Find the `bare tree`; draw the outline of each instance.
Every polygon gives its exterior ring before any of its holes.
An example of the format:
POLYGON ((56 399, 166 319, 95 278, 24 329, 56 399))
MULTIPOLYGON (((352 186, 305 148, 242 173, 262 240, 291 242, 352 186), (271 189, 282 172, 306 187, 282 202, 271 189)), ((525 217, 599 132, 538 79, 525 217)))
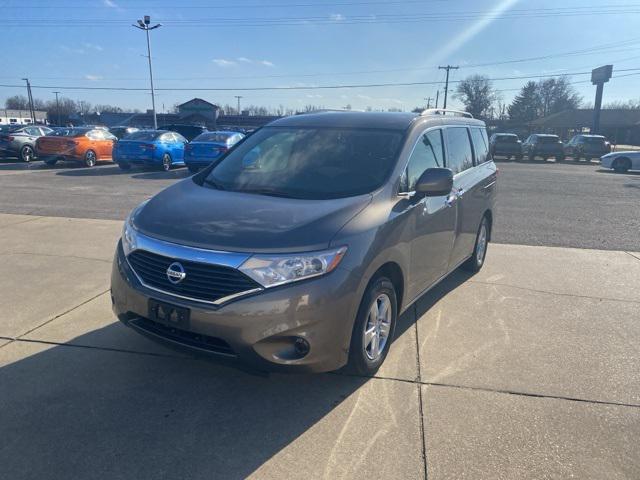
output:
POLYGON ((497 93, 494 89, 492 83, 488 77, 481 75, 474 75, 468 77, 459 83, 456 90, 456 96, 465 106, 466 111, 479 118, 487 118, 490 114, 491 108, 498 99, 497 93))

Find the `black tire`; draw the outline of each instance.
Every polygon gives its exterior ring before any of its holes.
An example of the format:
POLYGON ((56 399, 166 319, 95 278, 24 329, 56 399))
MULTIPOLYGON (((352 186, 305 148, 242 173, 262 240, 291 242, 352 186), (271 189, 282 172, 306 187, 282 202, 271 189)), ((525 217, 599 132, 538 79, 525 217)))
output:
POLYGON ((21 148, 20 153, 20 160, 26 163, 28 163, 35 159, 35 152, 32 146, 30 145, 25 145, 21 148))
POLYGON ((535 161, 535 153, 531 152, 530 151, 527 157, 528 161, 532 162, 535 161))
POLYGON ((57 163, 57 159, 55 158, 46 158, 48 159, 44 159, 44 164, 48 166, 53 166, 57 163))
POLYGON ((613 163, 612 167, 616 172, 621 173, 626 173, 631 167, 631 162, 629 158, 625 157, 620 157, 622 158, 617 158, 613 163))
POLYGON ((511 160, 511 156, 509 155, 508 155, 505 157, 507 161, 510 161, 511 160))
POLYGON ((587 157, 586 155, 585 160, 587 163, 591 163, 592 159, 592 157, 588 156, 587 157))
POLYGON ((84 157, 84 162, 85 166, 89 167, 93 167, 95 166, 97 161, 97 157, 96 153, 92 150, 87 150, 84 157))
MULTIPOLYGON (((393 283, 386 277, 380 276, 373 279, 365 292, 355 321, 350 345, 348 370, 356 374, 369 376, 375 374, 385 360, 393 340, 395 328, 397 321, 397 298, 393 283), (386 339, 382 348, 374 358, 370 357, 374 341, 365 345, 365 329, 371 330, 370 323, 370 312, 373 308, 374 303, 382 305, 386 296, 390 303, 390 322, 386 339)), ((379 327, 377 335, 382 331, 379 327)))
POLYGON ((515 158, 515 159, 517 162, 521 162, 523 159, 523 155, 517 155, 515 158))
POLYGON ((163 171, 169 171, 172 167, 172 161, 171 156, 167 153, 165 153, 162 158, 162 167, 163 171))
POLYGON ((555 157, 555 161, 558 163, 560 163, 564 161, 565 160, 565 156, 563 155, 559 155, 555 157))
POLYGON ((491 227, 487 217, 484 216, 478 229, 472 255, 461 267, 465 270, 474 273, 480 271, 486 258, 487 247, 490 239, 490 229, 491 227))
POLYGON ((119 168, 124 171, 126 171, 131 169, 131 165, 128 163, 118 163, 119 168))
POLYGON ((573 155, 573 157, 574 161, 579 162, 581 159, 581 155, 577 152, 576 151, 573 155))

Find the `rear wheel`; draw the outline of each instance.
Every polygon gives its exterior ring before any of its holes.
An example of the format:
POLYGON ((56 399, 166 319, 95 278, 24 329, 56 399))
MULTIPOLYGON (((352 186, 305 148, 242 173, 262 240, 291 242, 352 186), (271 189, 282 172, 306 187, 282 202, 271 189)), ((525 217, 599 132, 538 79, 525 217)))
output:
POLYGON ((25 145, 21 148, 20 153, 20 159, 24 162, 28 163, 32 161, 35 157, 35 155, 33 147, 29 145, 25 145))
POLYGON ((387 277, 381 276, 372 281, 365 293, 359 309, 353 329, 349 354, 349 369, 360 375, 372 375, 379 369, 388 354, 393 336, 397 318, 397 302, 395 290, 392 282, 387 277))
POLYGON ((167 153, 165 153, 162 158, 162 168, 164 171, 168 171, 171 169, 172 165, 172 161, 171 156, 167 153))
POLYGON ((631 162, 629 158, 623 157, 622 158, 618 158, 614 161, 612 166, 615 171, 619 173, 626 173, 631 167, 631 162))
POLYGON ((119 168, 122 170, 129 170, 131 169, 131 165, 128 163, 118 163, 119 168))
POLYGON ((485 215, 482 220, 478 231, 472 256, 463 264, 463 269, 474 273, 479 271, 483 266, 489 241, 489 228, 490 230, 489 221, 485 215))
POLYGON ((85 154, 84 158, 84 162, 85 166, 90 167, 92 167, 96 165, 97 157, 95 152, 91 150, 88 150, 85 154))

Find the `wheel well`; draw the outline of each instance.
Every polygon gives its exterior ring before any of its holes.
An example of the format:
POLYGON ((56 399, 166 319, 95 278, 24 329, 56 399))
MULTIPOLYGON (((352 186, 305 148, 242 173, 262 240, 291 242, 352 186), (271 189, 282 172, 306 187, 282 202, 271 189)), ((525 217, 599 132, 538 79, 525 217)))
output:
POLYGON ((379 276, 385 276, 389 278, 393 284, 396 291, 396 295, 398 304, 397 307, 399 313, 401 311, 404 289, 404 278, 402 270, 398 264, 394 262, 387 262, 378 269, 372 277, 370 283, 379 276))
POLYGON ((613 163, 614 165, 618 163, 623 163, 623 162, 628 165, 631 165, 631 161, 628 157, 624 157, 623 155, 623 157, 619 157, 615 158, 613 163))
POLYGON ((489 224, 488 235, 488 240, 491 241, 492 233, 493 216, 491 210, 486 210, 483 215, 483 217, 486 217, 489 224))

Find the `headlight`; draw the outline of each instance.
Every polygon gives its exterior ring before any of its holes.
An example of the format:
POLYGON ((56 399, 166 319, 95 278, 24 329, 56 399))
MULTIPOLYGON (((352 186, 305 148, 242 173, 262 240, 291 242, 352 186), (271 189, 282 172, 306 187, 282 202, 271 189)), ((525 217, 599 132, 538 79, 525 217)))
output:
POLYGON ((342 247, 324 251, 285 255, 255 255, 247 259, 238 269, 266 288, 272 287, 318 276, 328 273, 336 268, 346 253, 347 247, 342 247))
POLYGON ((125 256, 127 256, 133 251, 137 248, 137 232, 134 225, 134 220, 137 215, 148 201, 147 199, 131 211, 124 224, 122 234, 122 243, 125 256))

